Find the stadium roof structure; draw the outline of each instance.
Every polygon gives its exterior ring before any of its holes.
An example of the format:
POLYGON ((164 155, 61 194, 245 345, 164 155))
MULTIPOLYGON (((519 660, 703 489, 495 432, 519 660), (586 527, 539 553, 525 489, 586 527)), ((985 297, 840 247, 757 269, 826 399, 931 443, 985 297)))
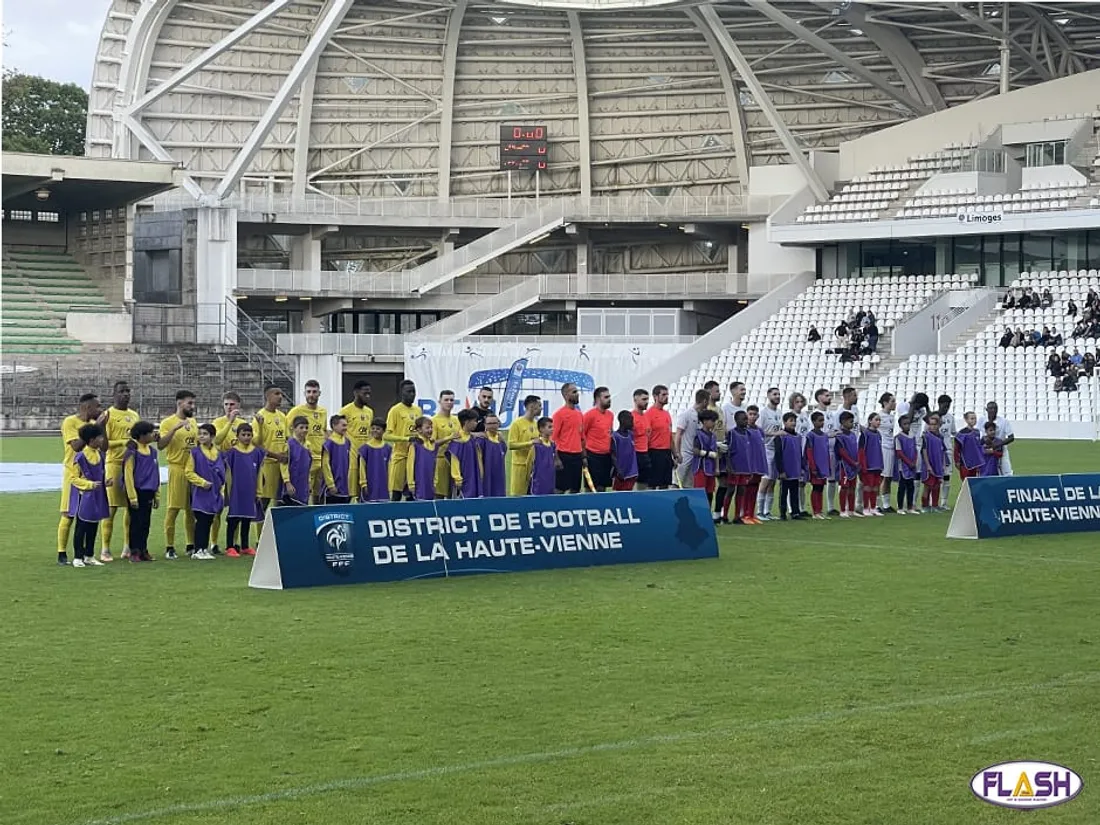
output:
POLYGON ((753 166, 795 162, 813 185, 806 153, 963 103, 1100 66, 1100 2, 770 2, 763 0, 682 3, 657 0, 216 0, 112 0, 98 46, 89 113, 87 151, 91 156, 180 162, 186 171, 182 183, 191 194, 213 203, 248 190, 300 196, 315 193, 377 198, 494 197, 509 192, 589 196, 737 195, 753 166), (549 143, 546 168, 537 175, 502 172, 498 155, 504 125, 544 125, 549 143))
POLYGON ((2 156, 2 196, 4 209, 48 209, 52 211, 74 211, 105 208, 130 204, 176 187, 181 173, 176 163, 154 162, 5 152, 2 156))

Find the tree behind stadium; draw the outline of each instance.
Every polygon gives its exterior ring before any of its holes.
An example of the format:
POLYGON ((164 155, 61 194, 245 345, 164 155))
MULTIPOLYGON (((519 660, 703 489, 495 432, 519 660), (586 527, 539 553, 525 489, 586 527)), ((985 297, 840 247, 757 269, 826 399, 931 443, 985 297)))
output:
POLYGON ((83 155, 87 115, 88 97, 87 92, 74 83, 63 84, 40 77, 7 70, 3 76, 2 139, 4 151, 29 152, 44 154, 83 155))

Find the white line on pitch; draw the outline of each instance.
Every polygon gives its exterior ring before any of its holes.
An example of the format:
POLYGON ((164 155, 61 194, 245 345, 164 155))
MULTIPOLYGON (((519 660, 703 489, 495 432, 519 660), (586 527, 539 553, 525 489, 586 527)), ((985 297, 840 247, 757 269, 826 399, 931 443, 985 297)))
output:
POLYGON ((719 738, 775 728, 806 726, 874 714, 899 712, 915 709, 956 705, 978 700, 1002 697, 1016 693, 1084 686, 1100 682, 1100 671, 1071 674, 1046 682, 926 697, 883 704, 825 711, 788 717, 755 721, 705 730, 653 735, 625 740, 506 756, 460 764, 353 778, 278 790, 259 794, 180 804, 86 821, 81 825, 116 825, 190 814, 199 814, 316 796, 337 791, 360 789, 379 785, 431 779, 498 768, 555 761, 605 753, 621 752, 666 744, 675 744, 709 738, 719 738))

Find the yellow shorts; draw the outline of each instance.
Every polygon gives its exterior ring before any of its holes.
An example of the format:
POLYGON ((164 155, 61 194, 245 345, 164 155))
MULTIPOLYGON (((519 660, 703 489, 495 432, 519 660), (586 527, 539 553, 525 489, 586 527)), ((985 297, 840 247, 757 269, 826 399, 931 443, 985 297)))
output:
POLYGON ((530 481, 531 467, 529 463, 513 463, 510 468, 510 472, 508 488, 508 495, 513 496, 524 496, 528 494, 530 481))
POLYGON ((390 462, 389 471, 389 486, 391 492, 399 492, 403 490, 408 486, 407 471, 407 456, 401 456, 393 455, 390 462))
POLYGON ((166 505, 167 509, 186 510, 191 511, 191 486, 187 480, 185 468, 173 466, 169 466, 167 488, 166 505))
POLYGON ((59 513, 72 517, 75 513, 74 508, 75 503, 73 495, 73 490, 68 472, 64 472, 62 481, 59 506, 59 513))
POLYGON ((450 498, 452 490, 451 466, 449 456, 437 459, 435 478, 435 486, 436 494, 444 496, 444 498, 450 498))
POLYGON ((106 489, 108 501, 110 507, 128 507, 128 502, 126 490, 124 484, 117 483, 122 479, 123 473, 123 465, 120 463, 108 463, 106 466, 106 489))
POLYGON ((281 495, 282 484, 281 469, 279 463, 265 461, 262 465, 258 486, 258 496, 262 499, 279 499, 281 495))

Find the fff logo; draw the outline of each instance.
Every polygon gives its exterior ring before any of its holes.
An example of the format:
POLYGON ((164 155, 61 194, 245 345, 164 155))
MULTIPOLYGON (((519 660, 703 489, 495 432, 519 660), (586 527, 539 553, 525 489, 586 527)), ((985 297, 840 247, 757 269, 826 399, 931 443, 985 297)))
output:
POLYGON ((1070 769, 1053 763, 1037 762, 1012 762, 993 765, 975 774, 971 781, 971 791, 981 800, 998 806, 1014 808, 1042 808, 1062 804, 1071 800, 1080 792, 1083 783, 1080 777, 1070 769))

